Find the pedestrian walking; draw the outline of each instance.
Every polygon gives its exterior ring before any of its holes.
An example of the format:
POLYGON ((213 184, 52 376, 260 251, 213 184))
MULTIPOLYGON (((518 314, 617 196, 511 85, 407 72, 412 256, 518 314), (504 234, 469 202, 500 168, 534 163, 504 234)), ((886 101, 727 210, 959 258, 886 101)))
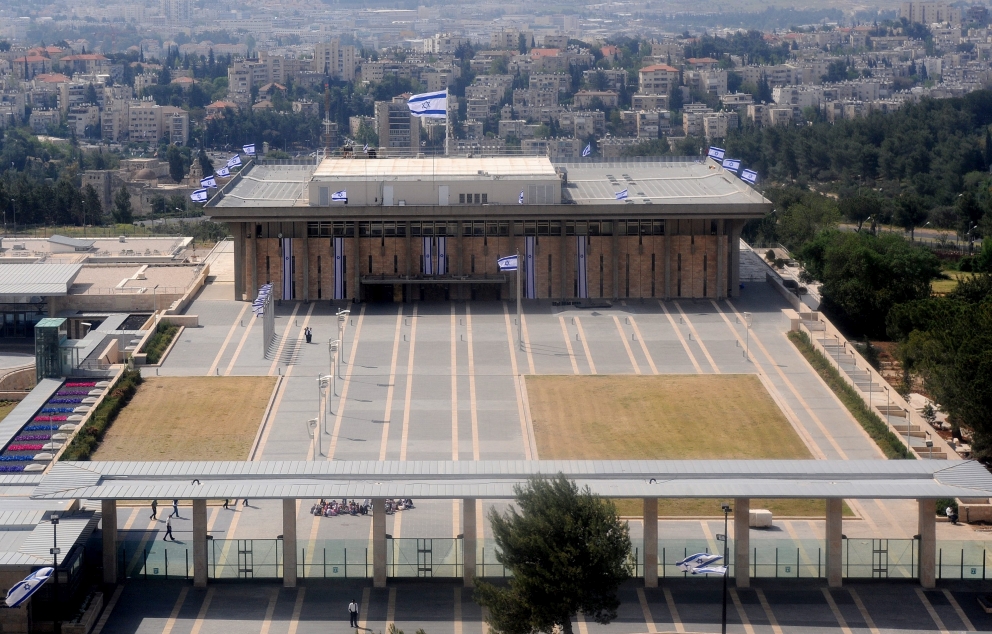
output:
POLYGON ((358 605, 356 601, 353 600, 349 603, 348 608, 350 619, 350 626, 357 628, 358 626, 358 605))
POLYGON ((248 500, 246 497, 243 501, 243 507, 245 507, 249 506, 248 500))
POLYGON ((151 503, 151 514, 150 519, 153 520, 157 519, 157 500, 152 500, 151 503))
POLYGON ((229 509, 229 499, 226 498, 224 502, 223 507, 225 509, 229 509))
POLYGON ((946 515, 953 525, 957 525, 958 515, 956 511, 952 506, 948 505, 945 510, 946 515))
POLYGON ((172 542, 178 541, 174 537, 172 533, 171 516, 167 521, 166 531, 162 541, 168 541, 170 538, 172 542))
POLYGON ((312 341, 312 330, 309 326, 304 329, 305 339, 306 337, 306 343, 310 344, 312 341))
POLYGON ((173 502, 173 511, 171 515, 170 513, 170 518, 173 517, 180 517, 179 513, 178 504, 178 499, 174 499, 173 502))

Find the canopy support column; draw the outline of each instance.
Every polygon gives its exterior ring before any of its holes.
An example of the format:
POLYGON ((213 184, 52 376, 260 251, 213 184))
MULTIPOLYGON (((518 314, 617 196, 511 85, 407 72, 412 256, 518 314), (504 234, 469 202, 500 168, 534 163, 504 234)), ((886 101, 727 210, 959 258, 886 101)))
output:
POLYGON ((658 498, 643 498, 643 539, 644 561, 644 586, 651 588, 658 587, 658 498))
POLYGON ((206 499, 195 499, 192 502, 193 544, 194 587, 206 587, 208 574, 207 557, 207 524, 206 499))
POLYGON ((284 587, 291 588, 296 587, 298 574, 297 565, 297 507, 295 499, 282 499, 283 529, 283 573, 284 587))
POLYGON ((117 511, 116 500, 102 500, 101 506, 102 522, 103 564, 103 580, 105 584, 116 584, 118 580, 117 554, 118 546, 117 511))
POLYGON ((828 587, 842 587, 842 517, 843 499, 829 498, 826 502, 826 562, 828 583, 828 587))
POLYGON ((931 498, 918 499, 919 562, 919 577, 920 585, 924 588, 935 588, 936 549, 936 507, 935 500, 931 498))
POLYGON ((373 508, 372 526, 373 554, 373 574, 374 588, 386 588, 387 569, 385 498, 377 498, 372 500, 373 508))
POLYGON ((463 509, 463 572, 464 587, 470 588, 474 586, 474 579, 476 575, 477 543, 477 525, 476 502, 475 498, 467 498, 462 501, 463 509))
POLYGON ((736 588, 750 588, 750 547, 749 532, 750 528, 749 519, 750 515, 749 510, 750 498, 737 498, 734 502, 734 573, 736 588))

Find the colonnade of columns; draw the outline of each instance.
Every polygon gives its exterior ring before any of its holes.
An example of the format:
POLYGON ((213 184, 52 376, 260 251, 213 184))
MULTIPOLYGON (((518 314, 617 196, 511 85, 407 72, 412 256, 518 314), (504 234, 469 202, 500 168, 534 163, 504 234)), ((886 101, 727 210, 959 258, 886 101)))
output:
MULTIPOLYGON (((919 499, 918 503, 919 581, 923 588, 935 587, 936 557, 936 516, 934 499, 919 499)), ((750 499, 737 497, 734 501, 734 539, 733 570, 737 587, 749 587, 751 568, 749 530, 750 499)), ((842 586, 842 519, 843 499, 831 498, 826 500, 826 568, 829 587, 842 586)), ((296 587, 298 574, 297 519, 297 500, 285 498, 282 503, 283 535, 283 578, 285 587, 296 587)), ((644 498, 643 508, 644 522, 644 583, 646 587, 658 587, 658 498, 644 498)), ((387 545, 385 499, 374 499, 372 516, 373 583, 375 587, 385 587, 387 583, 387 545)), ((118 581, 118 557, 117 509, 115 500, 102 500, 104 582, 112 585, 118 581)), ((194 587, 207 586, 207 523, 206 500, 192 500, 194 587)), ((476 574, 477 531, 478 524, 476 499, 463 499, 463 583, 472 588, 476 574)))

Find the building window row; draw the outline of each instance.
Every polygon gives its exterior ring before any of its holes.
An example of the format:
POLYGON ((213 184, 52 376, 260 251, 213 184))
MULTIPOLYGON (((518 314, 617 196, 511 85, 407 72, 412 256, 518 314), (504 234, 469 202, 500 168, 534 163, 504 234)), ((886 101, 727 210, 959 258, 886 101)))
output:
POLYGON ((459 193, 459 204, 488 204, 488 193, 459 193))
MULTIPOLYGON (((461 224, 461 235, 465 237, 532 236, 666 236, 666 227, 670 235, 718 235, 719 225, 716 220, 652 220, 525 220, 503 221, 466 221, 461 223, 453 221, 419 222, 372 221, 352 222, 347 221, 307 222, 307 237, 354 237, 356 225, 359 237, 405 237, 409 231, 410 236, 457 236, 461 224)), ((725 224, 724 233, 729 229, 725 224)))

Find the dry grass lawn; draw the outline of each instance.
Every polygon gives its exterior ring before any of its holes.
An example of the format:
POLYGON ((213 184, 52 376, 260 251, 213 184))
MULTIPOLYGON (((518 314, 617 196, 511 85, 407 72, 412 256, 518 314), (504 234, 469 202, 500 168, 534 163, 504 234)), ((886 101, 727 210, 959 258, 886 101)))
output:
MULTIPOLYGON (((755 375, 661 375, 657 376, 526 376, 527 389, 539 456, 544 459, 810 459, 812 455, 755 375)), ((823 500, 752 500, 752 508, 767 508, 777 515, 813 516, 826 514, 823 500)), ((659 514, 671 516, 707 516, 720 514, 718 500, 659 500, 659 514)), ((641 515, 640 500, 620 500, 617 505, 623 515, 641 515)))
POLYGON ((0 401, 0 421, 2 421, 19 402, 13 401, 0 401))
POLYGON ((960 281, 972 278, 975 274, 971 272, 964 272, 952 270, 946 270, 942 272, 950 279, 939 279, 935 280, 931 283, 932 293, 939 295, 945 295, 955 289, 960 281))
POLYGON ((150 377, 145 379, 132 400, 121 412, 109 429, 93 456, 92 460, 246 460, 276 381, 275 377, 150 377))

